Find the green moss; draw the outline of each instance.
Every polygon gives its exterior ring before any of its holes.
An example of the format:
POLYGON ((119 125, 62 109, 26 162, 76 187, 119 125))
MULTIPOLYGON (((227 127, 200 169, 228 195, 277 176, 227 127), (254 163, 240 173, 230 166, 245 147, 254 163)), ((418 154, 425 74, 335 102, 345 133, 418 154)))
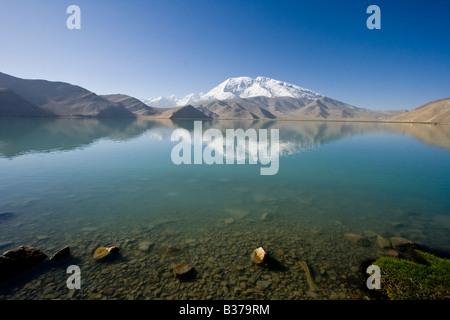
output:
POLYGON ((413 249, 411 252, 412 256, 415 261, 389 257, 381 257, 372 264, 379 266, 381 270, 381 292, 386 295, 389 299, 398 300, 417 300, 421 299, 432 300, 450 299, 450 259, 443 259, 419 250, 413 249))

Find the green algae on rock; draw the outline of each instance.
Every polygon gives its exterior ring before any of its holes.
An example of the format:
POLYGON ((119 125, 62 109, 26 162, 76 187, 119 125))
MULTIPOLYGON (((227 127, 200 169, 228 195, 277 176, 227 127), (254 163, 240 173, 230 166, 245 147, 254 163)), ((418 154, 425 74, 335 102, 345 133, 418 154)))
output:
POLYGON ((390 299, 395 300, 437 300, 450 299, 450 259, 439 258, 431 254, 412 248, 411 253, 415 261, 390 257, 382 257, 376 260, 373 264, 379 266, 381 270, 381 292, 390 299))

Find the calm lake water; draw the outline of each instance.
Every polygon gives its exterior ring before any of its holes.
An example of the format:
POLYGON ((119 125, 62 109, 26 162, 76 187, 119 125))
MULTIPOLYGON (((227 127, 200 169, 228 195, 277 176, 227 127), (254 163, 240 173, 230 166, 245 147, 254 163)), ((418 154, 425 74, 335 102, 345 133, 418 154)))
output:
POLYGON ((176 128, 193 129, 193 121, 170 121, 67 119, 50 120, 30 119, 0 119, 0 212, 14 212, 12 216, 0 220, 0 252, 22 245, 35 246, 50 255, 67 245, 71 247, 73 257, 58 264, 48 262, 19 279, 0 288, 0 299, 363 299, 368 297, 360 265, 363 260, 388 254, 389 249, 380 248, 375 241, 378 234, 384 237, 400 236, 434 248, 450 250, 450 125, 274 121, 203 121, 203 129, 216 128, 225 133, 226 129, 279 129, 281 155, 278 174, 270 176, 260 176, 261 165, 173 165, 170 151, 177 144, 169 139, 176 128), (283 270, 272 270, 251 263, 250 254, 260 245, 284 266, 283 270), (194 281, 183 282, 173 277, 172 266, 177 263, 188 263, 195 267, 198 275, 194 281), (97 247, 115 245, 122 251, 116 259, 106 262, 93 261, 92 255, 97 247), (81 268, 82 286, 81 290, 68 290, 66 267, 73 264, 81 268), (371 244, 363 247, 344 238, 345 233, 360 234, 371 244), (306 261, 318 289, 310 290, 301 261, 306 261))

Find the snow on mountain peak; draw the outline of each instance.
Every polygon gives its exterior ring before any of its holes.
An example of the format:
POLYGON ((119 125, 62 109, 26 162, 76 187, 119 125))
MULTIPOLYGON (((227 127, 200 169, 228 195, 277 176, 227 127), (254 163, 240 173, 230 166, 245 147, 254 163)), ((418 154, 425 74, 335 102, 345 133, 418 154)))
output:
POLYGON ((205 94, 190 94, 182 98, 178 98, 173 95, 167 98, 160 98, 145 100, 142 101, 150 106, 159 107, 163 107, 167 108, 171 104, 172 107, 190 104, 197 104, 217 100, 225 100, 241 98, 249 98, 262 96, 272 98, 280 97, 303 98, 314 100, 324 97, 316 92, 282 81, 259 76, 255 79, 248 77, 241 77, 229 78, 205 94))

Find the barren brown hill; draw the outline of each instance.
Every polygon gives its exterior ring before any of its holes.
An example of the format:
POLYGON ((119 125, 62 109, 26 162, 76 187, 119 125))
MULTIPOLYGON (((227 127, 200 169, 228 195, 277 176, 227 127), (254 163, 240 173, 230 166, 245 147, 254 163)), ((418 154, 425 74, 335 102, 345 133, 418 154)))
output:
POLYGON ((253 100, 249 99, 235 99, 231 100, 218 100, 214 101, 201 105, 196 106, 196 108, 206 115, 207 115, 213 118, 236 119, 274 119, 277 117, 269 111, 264 108, 259 106, 258 103, 253 100))
POLYGON ((210 117, 199 110, 190 105, 189 105, 177 108, 169 109, 161 114, 161 118, 174 119, 209 119, 210 117))
POLYGON ((445 98, 447 99, 442 99, 433 101, 403 114, 397 115, 390 119, 391 120, 399 121, 420 122, 450 123, 450 98, 445 98))
POLYGON ((123 105, 127 109, 133 113, 138 116, 148 116, 159 115, 162 111, 162 109, 150 107, 145 104, 139 100, 133 97, 127 95, 121 94, 111 94, 109 95, 101 95, 102 98, 106 99, 111 102, 115 103, 119 103, 123 105))
POLYGON ((217 119, 272 119, 295 120, 340 120, 373 121, 384 120, 398 114, 405 112, 407 110, 371 110, 357 107, 326 97, 322 97, 316 100, 310 99, 296 99, 288 97, 269 98, 265 97, 257 97, 253 98, 247 98, 224 100, 218 100, 194 106, 210 117, 217 119))
POLYGON ((55 115, 48 111, 44 110, 35 104, 23 98, 19 95, 9 89, 5 88, 0 88, 0 117, 54 117, 55 115))
POLYGON ((33 80, 17 78, 0 72, 0 87, 9 89, 22 98, 38 106, 42 109, 60 116, 77 116, 105 118, 122 118, 135 117, 135 115, 119 103, 114 103, 107 100, 84 88, 67 83, 42 80, 33 80))

